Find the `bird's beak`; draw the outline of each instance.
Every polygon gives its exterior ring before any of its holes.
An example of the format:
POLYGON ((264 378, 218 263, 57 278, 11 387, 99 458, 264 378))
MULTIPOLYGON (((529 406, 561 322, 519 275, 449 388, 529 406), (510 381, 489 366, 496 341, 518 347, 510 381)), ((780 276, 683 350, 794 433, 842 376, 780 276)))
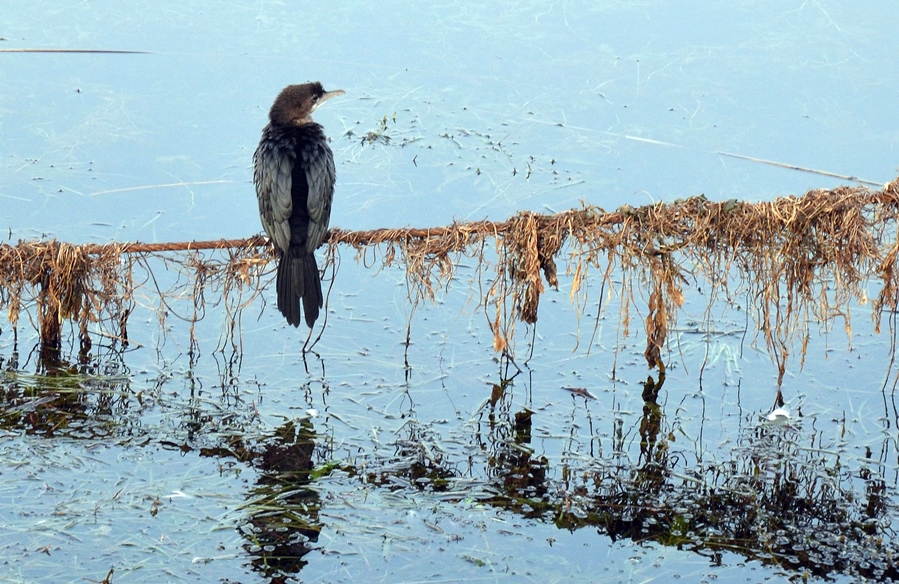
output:
POLYGON ((345 94, 345 90, 332 90, 324 93, 315 104, 313 108, 313 111, 319 107, 325 102, 330 99, 345 94))

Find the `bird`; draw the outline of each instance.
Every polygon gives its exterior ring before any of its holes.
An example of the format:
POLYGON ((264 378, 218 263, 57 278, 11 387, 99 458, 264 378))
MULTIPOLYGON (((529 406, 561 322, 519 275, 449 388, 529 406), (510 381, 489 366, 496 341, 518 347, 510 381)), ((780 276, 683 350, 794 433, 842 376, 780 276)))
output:
POLYGON ((321 280, 314 252, 323 242, 328 231, 336 175, 333 154, 322 126, 312 120, 311 114, 327 100, 346 93, 342 90, 325 91, 319 81, 285 87, 278 95, 269 112, 269 121, 262 131, 262 136, 253 157, 254 179, 262 226, 274 245, 278 264, 276 275, 277 307, 289 324, 298 327, 301 320, 300 303, 307 327, 312 328, 323 305, 321 280))

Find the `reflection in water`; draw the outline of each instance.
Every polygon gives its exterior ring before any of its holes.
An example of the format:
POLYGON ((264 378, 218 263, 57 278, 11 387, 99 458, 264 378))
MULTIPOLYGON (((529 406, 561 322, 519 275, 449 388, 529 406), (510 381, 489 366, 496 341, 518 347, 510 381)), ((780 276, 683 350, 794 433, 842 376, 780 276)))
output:
POLYGON ((322 526, 319 521, 320 500, 317 491, 311 487, 316 434, 309 419, 296 423, 291 421, 278 428, 275 433, 256 454, 252 462, 261 471, 257 483, 248 494, 248 519, 239 529, 247 541, 245 548, 251 556, 253 568, 274 582, 283 581, 283 576, 299 572, 306 563, 302 558, 311 551, 310 544, 317 541, 322 526))
POLYGON ((48 353, 43 345, 39 345, 31 352, 36 358, 35 373, 28 373, 20 363, 18 351, 13 350, 7 359, 0 358, 0 390, 2 397, 0 408, 0 428, 8 430, 22 430, 27 434, 46 437, 99 438, 120 435, 123 426, 120 422, 131 405, 128 397, 131 379, 129 370, 120 351, 109 349, 100 359, 82 353, 73 361, 64 358, 56 351, 48 353))
POLYGON ((488 432, 485 437, 479 430, 475 435, 475 440, 486 455, 486 475, 497 487, 498 496, 491 497, 484 501, 510 508, 526 516, 539 516, 545 511, 544 498, 548 487, 546 476, 548 461, 545 457, 536 457, 532 445, 532 425, 534 412, 528 409, 512 413, 510 409, 511 400, 509 396, 516 374, 511 377, 503 377, 493 388, 488 416, 488 432))
POLYGON ((443 493, 447 491, 452 481, 460 476, 457 464, 441 445, 439 434, 417 420, 411 407, 407 414, 407 422, 404 426, 404 435, 398 438, 394 444, 394 454, 389 458, 380 461, 373 470, 367 470, 363 476, 366 483, 386 487, 391 490, 411 489, 443 493))
POLYGON ((721 551, 728 551, 804 573, 822 576, 839 573, 875 578, 899 577, 899 570, 892 555, 891 505, 883 499, 884 483, 871 472, 861 476, 865 495, 858 492, 858 482, 844 467, 839 456, 802 446, 802 427, 763 421, 743 431, 731 459, 686 469, 681 456, 671 456, 666 440, 658 439, 671 433, 664 428, 664 413, 655 402, 646 402, 640 422, 640 460, 636 465, 622 466, 622 458, 598 459, 586 467, 568 472, 583 478, 580 484, 566 485, 574 504, 552 518, 559 527, 570 529, 593 527, 615 539, 626 538, 638 541, 651 540, 696 552, 719 561, 721 551))
MULTIPOLYGON (((570 531, 589 528, 613 540, 649 541, 694 552, 718 563, 726 551, 802 574, 826 577, 840 574, 876 579, 899 578, 899 568, 893 555, 896 506, 881 467, 868 448, 860 465, 850 465, 846 446, 826 443, 811 416, 772 423, 763 415, 740 428, 734 448, 722 451, 717 460, 675 445, 676 432, 656 398, 665 379, 643 383, 644 409, 632 422, 614 412, 610 440, 583 457, 564 452, 559 460, 538 451, 550 422, 541 408, 516 406, 516 385, 511 377, 501 377, 461 436, 447 436, 436 424, 421 420, 409 398, 390 454, 369 453, 338 463, 330 449, 323 449, 311 420, 288 421, 267 437, 257 436, 258 419, 236 390, 239 364, 229 359, 220 364, 221 395, 214 401, 188 370, 183 404, 169 397, 162 378, 155 389, 131 395, 129 372, 116 357, 65 364, 33 374, 22 373, 16 352, 3 361, 0 428, 50 438, 126 438, 136 449, 150 442, 222 460, 222 466, 251 465, 259 471, 257 483, 246 492, 240 533, 254 570, 274 583, 301 571, 324 526, 319 492, 339 463, 342 472, 369 487, 382 487, 394 494, 431 493, 448 502, 475 501, 570 531), (153 428, 141 423, 149 408, 154 406, 174 413, 175 423, 153 428), (629 459, 629 442, 639 436, 637 460, 629 459)), ((571 443, 583 429, 573 419, 568 422, 571 443)), ((586 404, 597 400, 585 394, 573 398, 586 404)), ((587 429, 591 441, 598 438, 592 426, 587 429)))
MULTIPOLYGON (((515 412, 510 435, 501 441, 492 443, 498 446, 489 460, 489 476, 493 476, 502 482, 502 492, 507 496, 514 497, 519 500, 540 500, 545 496, 548 486, 546 479, 548 461, 545 456, 536 457, 531 446, 533 412, 529 410, 515 412)), ((519 510, 528 516, 529 511, 525 505, 519 510)))
POLYGON ((380 462, 378 473, 370 472, 367 482, 391 488, 409 488, 455 493, 454 481, 471 489, 457 500, 467 497, 571 531, 588 527, 615 540, 651 541, 695 552, 719 563, 725 551, 808 575, 824 576, 840 574, 879 579, 899 577, 899 567, 890 551, 894 544, 891 523, 895 510, 882 477, 871 469, 858 474, 848 471, 840 453, 802 445, 809 437, 801 425, 769 422, 762 417, 742 431, 729 459, 689 466, 687 453, 673 451, 674 430, 666 425, 663 408, 655 400, 664 379, 644 384, 645 407, 636 428, 627 428, 621 418, 616 419, 611 453, 587 459, 567 458, 554 475, 550 459, 536 454, 532 446, 533 430, 540 413, 530 409, 512 412, 512 380, 504 379, 493 385, 484 432, 478 424, 472 437, 483 458, 484 469, 474 465, 464 474, 444 450, 438 458, 424 446, 430 441, 422 423, 409 424, 409 438, 399 441, 395 459, 380 462), (635 464, 627 458, 627 437, 635 431, 639 434, 639 458, 635 464), (471 480, 486 475, 489 484, 474 487, 471 480))

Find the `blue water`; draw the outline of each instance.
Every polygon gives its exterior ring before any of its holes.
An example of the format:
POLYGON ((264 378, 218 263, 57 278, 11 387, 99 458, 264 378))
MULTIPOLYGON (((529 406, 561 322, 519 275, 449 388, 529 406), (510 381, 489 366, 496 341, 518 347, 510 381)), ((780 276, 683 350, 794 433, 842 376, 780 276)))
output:
MULTIPOLYGON (((813 3, 503 2, 484 7, 468 3, 337 5, 256 2, 247 5, 165 1, 146 8, 97 0, 67 5, 38 1, 5 8, 0 48, 142 51, 125 54, 0 52, 0 228, 13 241, 54 237, 67 242, 179 241, 246 237, 260 232, 250 162, 273 97, 286 84, 315 80, 348 93, 315 113, 331 138, 339 177, 331 224, 345 229, 438 225, 487 218, 500 221, 520 211, 555 212, 588 203, 611 209, 704 194, 711 199, 765 200, 851 181, 730 157, 724 152, 884 183, 896 174, 898 64, 889 51, 899 14, 874 6, 813 3), (364 140, 374 130, 390 140, 364 140)), ((718 561, 676 546, 612 539, 591 527, 570 531, 481 503, 491 476, 489 448, 503 443, 488 426, 485 402, 500 377, 484 310, 476 307, 475 262, 464 258, 451 288, 412 313, 402 268, 365 269, 343 248, 326 331, 308 372, 299 354, 304 332, 283 327, 267 290, 242 313, 242 361, 235 372, 213 349, 222 341, 223 310, 210 304, 198 331, 201 357, 190 363, 187 325, 171 315, 161 333, 156 290, 144 288, 128 330, 135 346, 118 375, 76 380, 88 391, 89 432, 52 438, 0 433, 2 577, 10 581, 101 581, 110 567, 133 581, 264 581, 263 571, 249 567, 248 537, 237 530, 263 506, 251 495, 260 473, 245 462, 199 455, 199 447, 229 444, 227 428, 268 436, 287 419, 310 417, 330 459, 388 469, 402 440, 444 455, 461 477, 456 498, 379 487, 338 472, 315 483, 323 530, 297 578, 307 581, 458 579, 642 581, 656 579, 774 581, 795 571, 726 551, 718 561), (92 435, 97 415, 109 417, 110 435, 92 435), (413 346, 403 354, 408 319, 413 346), (170 444, 191 444, 183 454, 170 444)), ((579 324, 568 295, 571 279, 563 275, 561 289, 544 295, 536 333, 520 324, 519 351, 534 338, 534 355, 502 404, 507 415, 527 406, 535 411, 534 449, 549 460, 551 478, 561 482, 563 467, 591 473, 614 455, 639 463, 644 378, 642 313, 632 315, 630 336, 618 328, 616 290, 591 345, 600 285, 596 279, 579 324), (597 400, 579 400, 564 387, 586 388, 597 400)), ((703 297, 691 297, 671 338, 669 376, 662 394, 665 437, 678 473, 734 458, 773 405, 777 373, 745 314, 717 304, 705 326, 703 297)), ((854 306, 852 351, 839 323, 828 337, 816 326, 804 369, 793 355, 784 389, 789 407, 804 414, 795 442, 859 469, 869 446, 893 497, 897 483, 895 415, 888 379, 889 336, 870 331, 867 306, 854 306)), ((28 353, 36 335, 24 319, 19 328, 20 362, 4 380, 8 387, 43 387, 28 353)), ((13 331, 4 323, 0 337, 4 358, 10 358, 13 331)))

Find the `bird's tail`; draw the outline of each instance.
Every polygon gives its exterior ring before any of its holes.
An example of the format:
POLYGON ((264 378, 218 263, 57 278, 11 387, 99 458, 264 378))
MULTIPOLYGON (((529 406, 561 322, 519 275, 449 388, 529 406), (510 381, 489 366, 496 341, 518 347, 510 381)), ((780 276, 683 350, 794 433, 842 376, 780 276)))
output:
POLYGON ((301 247, 292 247, 280 258, 276 277, 277 299, 277 307, 289 324, 298 327, 300 323, 300 300, 302 299, 303 310, 307 326, 312 327, 319 314, 319 310, 323 305, 323 299, 320 276, 314 255, 301 247))

